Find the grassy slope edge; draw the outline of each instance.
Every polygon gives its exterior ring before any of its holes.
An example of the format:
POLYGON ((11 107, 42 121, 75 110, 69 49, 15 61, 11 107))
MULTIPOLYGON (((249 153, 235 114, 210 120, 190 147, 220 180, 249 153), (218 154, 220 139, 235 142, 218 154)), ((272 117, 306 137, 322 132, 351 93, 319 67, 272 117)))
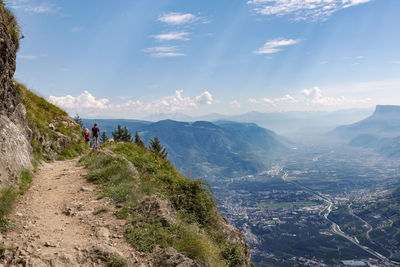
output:
POLYGON ((80 163, 91 170, 87 176, 88 180, 103 186, 104 195, 121 204, 122 208, 116 213, 116 217, 128 219, 126 238, 138 250, 149 254, 157 246, 164 248, 172 247, 203 265, 220 266, 241 266, 244 255, 244 248, 234 243, 229 243, 226 237, 219 230, 222 217, 219 213, 209 186, 203 181, 189 179, 184 177, 166 160, 144 148, 131 143, 119 143, 106 146, 106 149, 124 157, 122 158, 115 157, 101 151, 94 151, 82 159, 80 163), (146 196, 156 196, 170 201, 177 212, 177 222, 166 224, 161 221, 153 223, 142 222, 141 214, 134 210, 146 196), (135 177, 129 169, 127 160, 132 163, 139 173, 139 178, 135 177))

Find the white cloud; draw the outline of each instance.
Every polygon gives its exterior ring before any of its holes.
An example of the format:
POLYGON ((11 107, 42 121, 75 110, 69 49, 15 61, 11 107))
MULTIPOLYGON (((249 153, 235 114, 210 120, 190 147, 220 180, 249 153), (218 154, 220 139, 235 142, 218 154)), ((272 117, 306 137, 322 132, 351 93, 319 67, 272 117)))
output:
POLYGON ((288 102, 293 103, 297 102, 295 98, 288 94, 287 94, 282 97, 278 98, 263 98, 261 102, 275 106, 281 103, 283 103, 288 102))
POLYGON ((172 95, 166 96, 146 103, 138 100, 129 100, 123 103, 117 104, 112 104, 109 99, 105 98, 101 99, 97 99, 92 94, 85 90, 81 95, 75 97, 70 95, 62 96, 51 96, 47 99, 52 103, 66 110, 71 114, 79 113, 81 116, 92 117, 117 117, 121 118, 128 117, 143 117, 148 114, 167 113, 196 110, 202 105, 208 105, 213 103, 212 95, 207 91, 195 97, 187 97, 183 96, 183 90, 178 90, 172 95))
POLYGON ((142 52, 148 53, 153 57, 159 58, 164 57, 178 57, 185 56, 185 54, 181 53, 179 48, 175 46, 157 46, 159 47, 154 47, 143 49, 142 52))
POLYGON ((257 99, 251 98, 249 98, 248 101, 249 103, 256 104, 258 103, 257 99))
POLYGON ((314 87, 310 89, 306 89, 302 91, 303 96, 306 98, 306 102, 308 105, 329 106, 340 106, 348 104, 367 104, 371 102, 371 98, 359 99, 349 98, 344 96, 336 97, 327 97, 323 96, 322 91, 319 87, 314 87))
POLYGON ((344 59, 357 60, 365 59, 365 56, 355 56, 351 57, 344 57, 344 59))
POLYGON ((59 7, 58 7, 51 3, 47 3, 45 2, 39 3, 39 1, 33 1, 29 2, 25 0, 10 0, 6 1, 7 6, 11 8, 12 9, 18 9, 28 13, 45 14, 55 14, 59 12, 59 7))
POLYGON ((101 99, 97 99, 91 94, 85 90, 82 94, 76 97, 69 95, 57 97, 58 96, 50 96, 48 100, 52 103, 64 109, 69 110, 73 110, 80 111, 89 109, 98 110, 103 110, 109 108, 109 100, 105 98, 101 99))
POLYGON ((213 100, 212 95, 207 91, 204 92, 200 95, 196 97, 196 103, 201 104, 212 104, 213 100))
POLYGON ((185 41, 190 40, 187 36, 190 34, 187 32, 174 32, 176 31, 172 32, 160 34, 153 36, 156 40, 161 41, 165 41, 178 40, 185 41))
POLYGON ((393 64, 400 64, 400 60, 398 61, 392 61, 393 64))
POLYGON ((234 107, 239 108, 241 107, 241 105, 239 101, 235 100, 234 100, 229 103, 229 104, 234 107))
POLYGON ((249 98, 248 101, 249 103, 254 104, 267 104, 275 107, 279 104, 288 103, 294 103, 298 102, 294 97, 288 94, 284 95, 284 96, 276 98, 263 98, 259 100, 258 100, 254 98, 249 98))
POLYGON ((83 31, 82 30, 82 28, 80 27, 76 27, 78 26, 74 27, 71 29, 71 32, 75 33, 83 31))
POLYGON ((17 58, 28 60, 35 60, 39 58, 47 57, 49 55, 45 54, 41 54, 39 55, 17 55, 17 58))
POLYGON ((272 54, 281 51, 281 47, 283 47, 288 46, 296 44, 300 42, 300 39, 289 39, 277 38, 279 39, 270 40, 265 43, 264 46, 253 52, 256 54, 272 54))
POLYGON ((168 57, 181 57, 186 55, 182 53, 171 52, 167 52, 169 53, 154 53, 150 55, 153 57, 159 58, 168 57))
POLYGON ((329 16, 338 11, 342 9, 366 3, 373 1, 374 0, 250 0, 246 2, 252 6, 254 11, 258 14, 268 16, 272 15, 277 16, 293 16, 295 20, 326 20, 329 16))
POLYGON ((29 60, 33 60, 37 59, 37 56, 31 55, 19 55, 16 57, 23 59, 29 60))
POLYGON ((184 13, 174 12, 170 12, 159 16, 158 20, 169 25, 182 25, 192 23, 200 19, 196 16, 190 13, 182 14, 184 13))

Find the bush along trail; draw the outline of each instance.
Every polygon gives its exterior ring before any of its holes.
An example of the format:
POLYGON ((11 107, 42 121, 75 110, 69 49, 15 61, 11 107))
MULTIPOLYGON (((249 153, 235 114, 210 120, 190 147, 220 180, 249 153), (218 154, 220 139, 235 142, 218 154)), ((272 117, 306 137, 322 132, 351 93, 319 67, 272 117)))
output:
POLYGON ((209 188, 203 182, 190 180, 181 176, 170 163, 157 154, 143 147, 130 143, 117 143, 91 152, 80 159, 42 163, 33 177, 30 188, 18 199, 14 212, 10 217, 11 229, 3 234, 0 249, 0 266, 14 266, 20 264, 24 266, 249 266, 249 249, 240 231, 226 223, 217 210, 209 188))

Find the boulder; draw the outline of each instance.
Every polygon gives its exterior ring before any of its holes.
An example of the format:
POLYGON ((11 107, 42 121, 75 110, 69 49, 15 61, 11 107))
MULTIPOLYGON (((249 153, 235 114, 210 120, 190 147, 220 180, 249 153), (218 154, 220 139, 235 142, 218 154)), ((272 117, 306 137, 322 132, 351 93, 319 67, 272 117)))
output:
POLYGON ((173 248, 169 247, 170 248, 162 249, 158 249, 154 252, 151 254, 151 258, 150 262, 152 266, 163 267, 200 267, 200 265, 191 259, 182 254, 178 252, 173 248))
POLYGON ((117 256, 121 257, 124 255, 115 248, 104 244, 95 244, 90 250, 92 257, 96 258, 94 259, 99 259, 103 261, 106 261, 113 256, 117 256))
POLYGON ((54 259, 53 258, 50 262, 50 265, 53 267, 65 267, 74 266, 78 266, 78 263, 76 259, 72 256, 63 252, 58 254, 57 255, 54 259))
POLYGON ((171 203, 171 202, 165 199, 158 198, 153 196, 154 197, 146 197, 134 210, 142 215, 143 217, 142 221, 149 223, 152 223, 157 221, 161 221, 165 225, 172 223, 176 223, 176 212, 171 203))

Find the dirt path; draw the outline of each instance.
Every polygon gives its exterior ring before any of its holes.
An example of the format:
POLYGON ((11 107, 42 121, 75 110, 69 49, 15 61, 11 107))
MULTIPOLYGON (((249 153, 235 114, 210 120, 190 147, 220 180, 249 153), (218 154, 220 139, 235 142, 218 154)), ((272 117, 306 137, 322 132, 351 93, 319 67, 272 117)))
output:
POLYGON ((87 182, 84 177, 87 171, 83 168, 76 166, 78 160, 70 160, 43 165, 38 172, 34 175, 31 187, 19 200, 12 219, 16 224, 15 230, 6 233, 4 237, 6 243, 10 248, 0 260, 0 266, 14 266, 20 264, 24 266, 97 266, 106 265, 110 258, 117 255, 128 260, 128 266, 143 266, 140 262, 141 255, 132 248, 123 237, 125 221, 116 219, 113 214, 117 208, 107 198, 97 199, 101 194, 100 190, 94 185, 87 182), (95 214, 101 210, 104 212, 95 214))

